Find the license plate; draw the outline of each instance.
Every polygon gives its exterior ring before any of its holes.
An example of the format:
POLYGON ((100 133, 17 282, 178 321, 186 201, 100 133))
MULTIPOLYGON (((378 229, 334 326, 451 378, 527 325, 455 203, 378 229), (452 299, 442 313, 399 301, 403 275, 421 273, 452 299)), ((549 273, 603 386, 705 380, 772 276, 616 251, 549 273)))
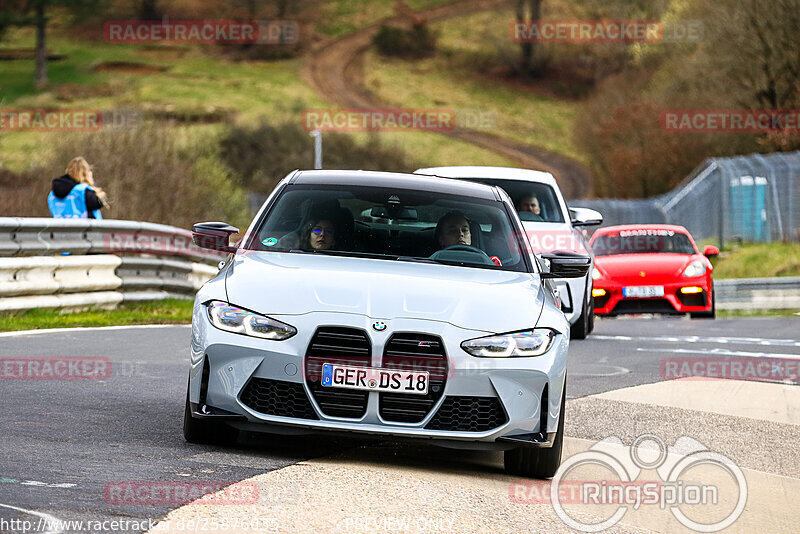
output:
POLYGON ((642 298, 660 297, 664 296, 664 286, 631 286, 623 288, 623 297, 642 298))
POLYGON ((324 363, 322 367, 322 386, 373 391, 393 392, 424 395, 428 393, 429 373, 422 371, 410 371, 376 368, 353 367, 324 363))

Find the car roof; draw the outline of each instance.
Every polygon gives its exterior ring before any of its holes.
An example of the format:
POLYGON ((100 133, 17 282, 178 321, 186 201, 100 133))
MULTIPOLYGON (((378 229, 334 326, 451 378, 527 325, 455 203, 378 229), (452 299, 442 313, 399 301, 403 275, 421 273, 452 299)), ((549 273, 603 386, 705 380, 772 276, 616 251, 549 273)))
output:
POLYGON ((557 182, 551 173, 544 171, 507 167, 485 166, 447 166, 443 167, 438 167, 422 168, 415 171, 415 174, 423 174, 447 177, 450 178, 478 178, 501 179, 535 182, 541 183, 557 187, 557 182))
POLYGON ((494 186, 473 182, 417 174, 356 170, 305 170, 295 172, 288 184, 372 186, 393 187, 401 189, 411 189, 420 191, 444 193, 497 201, 500 197, 494 186))
POLYGON ((689 235, 689 231, 684 227, 679 225, 661 224, 629 224, 627 225, 618 225, 599 228, 594 232, 594 235, 598 235, 602 233, 610 233, 628 230, 671 230, 689 235))

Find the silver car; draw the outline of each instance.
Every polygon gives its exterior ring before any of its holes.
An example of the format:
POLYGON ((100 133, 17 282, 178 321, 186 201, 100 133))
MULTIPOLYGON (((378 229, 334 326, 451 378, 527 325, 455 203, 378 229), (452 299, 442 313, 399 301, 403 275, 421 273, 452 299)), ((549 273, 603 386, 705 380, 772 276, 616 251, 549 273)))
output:
POLYGON ((219 273, 197 293, 192 321, 191 360, 184 427, 187 441, 202 443, 234 439, 240 430, 296 435, 341 432, 390 439, 420 439, 442 446, 504 450, 506 470, 516 475, 550 477, 560 465, 569 326, 556 301, 552 279, 586 275, 590 258, 572 254, 550 256, 547 272, 526 245, 521 224, 509 197, 501 188, 463 181, 414 175, 358 171, 295 171, 282 180, 262 207, 237 247, 228 244, 237 229, 218 222, 196 224, 192 230, 198 246, 231 253, 219 273))
MULTIPOLYGON (((583 227, 602 224, 603 218, 598 212, 585 208, 568 208, 555 178, 548 172, 516 168, 469 166, 455 166, 418 169, 415 173, 448 177, 480 182, 501 187, 511 196, 518 211, 532 248, 538 253, 551 253, 559 251, 571 251, 586 255, 590 255, 585 237, 581 231, 583 227)), ((583 339, 594 329, 594 308, 592 298, 592 278, 588 273, 585 277, 556 280, 562 308, 572 326, 570 336, 574 339, 583 339)))

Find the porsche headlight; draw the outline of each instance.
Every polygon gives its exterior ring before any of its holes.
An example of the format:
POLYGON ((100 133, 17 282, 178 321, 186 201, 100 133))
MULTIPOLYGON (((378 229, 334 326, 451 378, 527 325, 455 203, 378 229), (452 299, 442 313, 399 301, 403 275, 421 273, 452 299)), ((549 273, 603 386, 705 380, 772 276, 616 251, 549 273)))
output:
POLYGON ((477 357, 530 357, 542 355, 549 349, 555 336, 555 331, 548 329, 541 328, 528 331, 489 336, 465 341, 460 345, 466 352, 477 357))
POLYGON ((592 279, 595 280, 602 278, 602 273, 595 267, 593 267, 591 277, 592 275, 592 279))
POLYGON ((274 319, 245 310, 220 301, 212 301, 207 304, 208 314, 213 325, 221 330, 269 340, 285 340, 295 335, 298 331, 292 326, 274 319))
POLYGON ((688 265, 685 269, 682 274, 685 277, 696 277, 705 274, 706 270, 705 264, 697 260, 695 260, 688 265))

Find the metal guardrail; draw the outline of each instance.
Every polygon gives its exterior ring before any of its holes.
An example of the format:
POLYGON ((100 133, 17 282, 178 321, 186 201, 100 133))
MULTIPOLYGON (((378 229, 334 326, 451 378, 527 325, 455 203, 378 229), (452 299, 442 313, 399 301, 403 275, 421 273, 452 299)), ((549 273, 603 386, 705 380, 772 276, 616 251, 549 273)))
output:
POLYGON ((124 301, 155 300, 170 297, 191 298, 205 281, 217 274, 217 265, 224 255, 201 249, 191 242, 191 232, 170 226, 135 221, 33 218, 0 218, 0 309, 5 311, 38 308, 78 309, 94 306, 111 308, 124 301))
MULTIPOLYGON (((122 302, 193 296, 203 283, 217 273, 217 266, 223 255, 201 249, 191 243, 191 232, 170 226, 136 221, 32 218, 0 218, 0 310, 18 310, 43 307, 72 309, 92 306, 113 307, 122 302)), ((800 276, 756 279, 721 279, 715 281, 716 300, 719 310, 800 308, 800 276)))
POLYGON ((224 255, 199 248, 192 243, 190 231, 170 226, 145 222, 114 220, 68 219, 7 217, 0 217, 0 257, 19 256, 47 256, 63 254, 149 254, 157 256, 173 256, 213 265, 217 265, 224 255))
POLYGON ((720 279, 714 281, 714 288, 716 292, 716 304, 719 309, 730 310, 743 309, 747 310, 800 308, 800 277, 776 277, 774 278, 735 279, 720 279))

